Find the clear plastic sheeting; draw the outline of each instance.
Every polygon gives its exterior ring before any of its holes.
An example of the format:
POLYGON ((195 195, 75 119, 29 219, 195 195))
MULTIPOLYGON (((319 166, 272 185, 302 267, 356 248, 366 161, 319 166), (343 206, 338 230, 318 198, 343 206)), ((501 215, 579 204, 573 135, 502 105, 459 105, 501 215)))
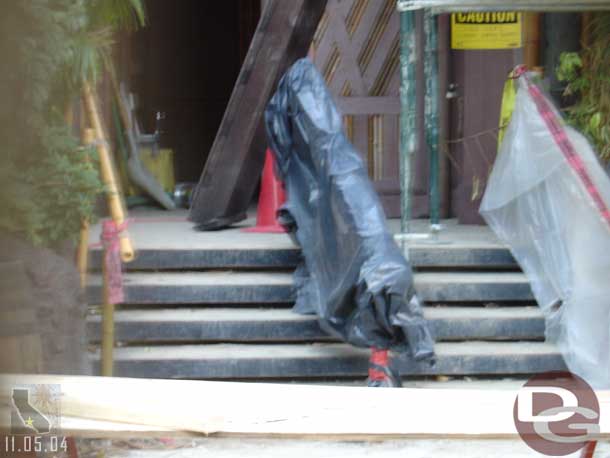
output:
POLYGON ((294 275, 297 291, 296 312, 317 314, 324 330, 354 345, 364 347, 390 348, 419 360, 430 360, 433 355, 433 342, 413 287, 412 271, 388 229, 381 204, 369 179, 362 160, 342 131, 342 119, 320 74, 307 58, 296 62, 282 79, 266 110, 266 125, 269 142, 276 158, 279 174, 285 185, 287 201, 280 211, 280 220, 293 234, 303 253, 303 261, 294 275))
POLYGON ((561 116, 551 103, 524 75, 519 80, 514 112, 492 171, 480 209, 481 214, 499 238, 508 245, 531 283, 534 295, 545 316, 547 338, 559 345, 569 369, 598 388, 610 387, 610 225, 607 207, 610 202, 610 182, 588 141, 579 133, 562 122, 561 116))

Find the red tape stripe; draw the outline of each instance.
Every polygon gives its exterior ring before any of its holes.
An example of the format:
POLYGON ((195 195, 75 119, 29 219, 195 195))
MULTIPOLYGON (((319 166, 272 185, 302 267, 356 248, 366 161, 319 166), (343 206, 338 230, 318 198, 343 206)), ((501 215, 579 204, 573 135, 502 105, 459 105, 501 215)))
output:
POLYGON ((538 87, 530 81, 528 77, 524 74, 527 84, 529 93, 534 101, 539 112, 557 144, 570 166, 578 176, 600 214, 603 221, 610 227, 610 211, 607 206, 589 174, 582 159, 575 150, 562 124, 549 103, 538 87))

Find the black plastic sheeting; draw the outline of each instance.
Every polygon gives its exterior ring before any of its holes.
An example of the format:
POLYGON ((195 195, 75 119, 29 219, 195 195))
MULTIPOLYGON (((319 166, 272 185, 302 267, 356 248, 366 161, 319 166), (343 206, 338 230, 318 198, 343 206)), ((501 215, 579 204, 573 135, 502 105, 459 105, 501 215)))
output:
POLYGON ((342 119, 322 78, 309 59, 301 59, 294 64, 281 80, 277 91, 268 104, 265 115, 268 140, 276 159, 278 176, 284 181, 288 200, 280 211, 280 222, 290 230, 303 252, 303 260, 295 273, 297 296, 295 312, 317 314, 324 330, 356 346, 391 349, 419 360, 433 359, 433 341, 413 287, 412 271, 388 229, 380 201, 367 175, 362 159, 342 131, 342 119))

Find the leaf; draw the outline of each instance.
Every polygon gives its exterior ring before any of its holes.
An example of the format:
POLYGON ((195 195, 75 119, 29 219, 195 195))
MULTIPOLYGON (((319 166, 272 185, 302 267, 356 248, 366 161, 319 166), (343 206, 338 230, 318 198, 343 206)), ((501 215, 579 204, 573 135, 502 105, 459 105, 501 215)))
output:
POLYGON ((574 81, 578 77, 578 73, 582 66, 582 60, 578 54, 574 52, 563 52, 560 56, 560 63, 556 70, 557 77, 561 81, 567 82, 569 83, 574 81))
POLYGON ((592 115, 589 122, 589 126, 591 130, 598 130, 601 123, 602 118, 602 114, 600 112, 596 112, 596 113, 592 115))
POLYGON ((146 24, 146 14, 143 0, 90 0, 89 7, 90 28, 108 27, 109 26, 116 30, 119 29, 133 30, 146 24))
POLYGON ((610 155, 610 44, 610 12, 599 12, 594 16, 588 30, 590 38, 589 46, 576 53, 561 53, 560 62, 556 70, 557 78, 566 83, 565 94, 577 100, 566 113, 568 122, 576 128, 588 135, 599 155, 603 159, 610 155))

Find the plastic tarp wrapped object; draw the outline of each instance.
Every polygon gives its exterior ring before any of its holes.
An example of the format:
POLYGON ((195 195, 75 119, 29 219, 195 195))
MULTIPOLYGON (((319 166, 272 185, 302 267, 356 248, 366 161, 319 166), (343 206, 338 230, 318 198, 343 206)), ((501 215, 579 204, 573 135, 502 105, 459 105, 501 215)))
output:
POLYGON ((500 239, 507 244, 530 281, 534 295, 545 316, 547 339, 557 343, 571 372, 581 376, 596 388, 610 387, 610 223, 610 182, 587 140, 579 133, 565 124, 559 113, 525 73, 517 80, 518 88, 514 112, 492 171, 480 209, 481 214, 500 239))
POLYGON ((388 229, 381 204, 367 175, 362 159, 342 132, 342 119, 320 74, 308 59, 301 59, 294 64, 281 80, 277 91, 268 104, 265 115, 268 139, 275 156, 279 175, 286 187, 287 201, 280 211, 280 222, 287 227, 302 249, 303 259, 295 274, 297 293, 295 312, 316 313, 324 330, 356 346, 391 349, 418 360, 433 360, 433 342, 413 287, 413 278, 411 269, 388 229))

